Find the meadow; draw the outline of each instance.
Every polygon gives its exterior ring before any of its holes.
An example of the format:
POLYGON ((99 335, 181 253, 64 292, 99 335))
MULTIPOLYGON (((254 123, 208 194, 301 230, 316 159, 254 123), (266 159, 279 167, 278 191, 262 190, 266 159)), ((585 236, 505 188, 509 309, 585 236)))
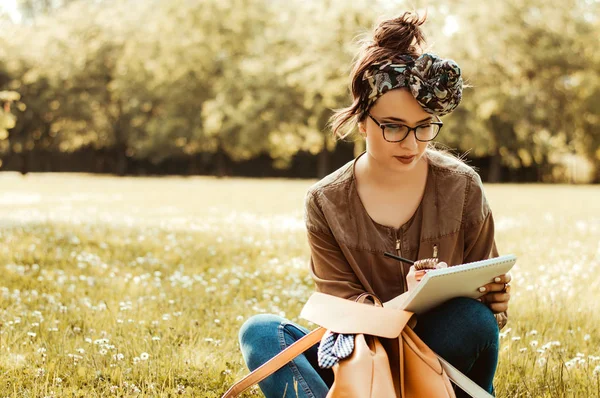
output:
MULTIPOLYGON (((0 397, 25 397, 176 396, 217 397, 247 373, 238 345, 238 330, 245 320, 258 313, 276 313, 311 329, 315 327, 297 316, 314 287, 307 270, 308 252, 303 221, 304 193, 314 180, 183 178, 119 178, 78 174, 30 174, 24 177, 4 172, 0 179, 0 397)), ((519 259, 514 269, 509 323, 501 332, 501 350, 496 382, 497 397, 600 397, 600 187, 561 185, 485 185, 496 222, 498 247, 501 253, 514 253, 519 259)), ((242 395, 259 397, 263 394, 255 387, 242 395)))

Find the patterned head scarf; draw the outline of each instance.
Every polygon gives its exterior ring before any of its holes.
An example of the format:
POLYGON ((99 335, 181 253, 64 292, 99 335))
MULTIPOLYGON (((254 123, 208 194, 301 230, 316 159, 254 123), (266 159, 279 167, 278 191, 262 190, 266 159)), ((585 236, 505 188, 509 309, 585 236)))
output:
POLYGON ((433 54, 426 53, 415 59, 409 55, 402 55, 398 57, 401 62, 394 63, 390 60, 374 64, 364 73, 363 80, 368 81, 370 88, 368 96, 363 99, 363 112, 367 111, 379 97, 388 91, 396 88, 407 87, 424 110, 429 113, 440 116, 450 113, 457 107, 461 100, 463 83, 459 66, 451 59, 442 59, 433 54))

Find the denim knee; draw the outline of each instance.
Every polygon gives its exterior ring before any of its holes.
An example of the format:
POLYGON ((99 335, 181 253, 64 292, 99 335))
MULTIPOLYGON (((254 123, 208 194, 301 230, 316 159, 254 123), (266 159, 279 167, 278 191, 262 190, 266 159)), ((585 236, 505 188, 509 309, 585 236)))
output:
POLYGON ((469 334, 483 337, 488 341, 493 343, 497 342, 499 335, 499 330, 496 318, 490 309, 484 304, 474 299, 462 297, 458 297, 447 302, 447 305, 451 307, 451 312, 460 317, 468 326, 469 334))
POLYGON ((258 314, 247 319, 241 327, 238 334, 238 338, 240 345, 247 344, 258 339, 262 339, 266 338, 270 335, 276 336, 276 333, 279 326, 284 320, 282 317, 274 314, 258 314))
POLYGON ((253 369, 262 358, 256 358, 257 355, 265 354, 265 349, 272 350, 278 350, 280 346, 278 338, 278 328, 285 319, 275 314, 258 314, 247 319, 241 327, 238 334, 238 339, 244 359, 249 368, 253 369))

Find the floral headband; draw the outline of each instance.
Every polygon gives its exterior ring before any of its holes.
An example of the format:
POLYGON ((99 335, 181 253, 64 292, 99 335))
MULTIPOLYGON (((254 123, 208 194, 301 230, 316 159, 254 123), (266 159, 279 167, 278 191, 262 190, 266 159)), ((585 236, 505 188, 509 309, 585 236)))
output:
POLYGON ((442 59, 433 54, 426 53, 415 59, 409 55, 402 55, 398 57, 401 63, 394 63, 390 60, 374 64, 364 73, 363 80, 369 81, 370 91, 367 97, 363 99, 363 112, 367 111, 381 95, 394 88, 408 87, 412 94, 426 112, 439 116, 447 114, 453 111, 461 101, 463 83, 459 66, 451 59, 442 59))

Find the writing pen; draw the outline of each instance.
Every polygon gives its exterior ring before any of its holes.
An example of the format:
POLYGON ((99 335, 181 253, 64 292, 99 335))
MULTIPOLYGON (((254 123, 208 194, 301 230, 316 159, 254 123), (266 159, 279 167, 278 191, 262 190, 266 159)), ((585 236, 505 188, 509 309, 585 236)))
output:
POLYGON ((392 258, 397 260, 400 261, 413 265, 415 262, 411 260, 398 256, 388 252, 384 252, 384 256, 392 258))

